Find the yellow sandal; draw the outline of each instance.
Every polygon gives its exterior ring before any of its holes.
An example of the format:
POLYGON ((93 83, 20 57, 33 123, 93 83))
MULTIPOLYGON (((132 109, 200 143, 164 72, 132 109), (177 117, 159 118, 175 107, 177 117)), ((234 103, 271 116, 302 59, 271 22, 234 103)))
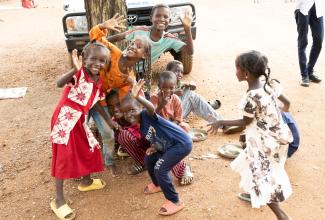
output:
POLYGON ((76 215, 75 213, 66 203, 58 208, 56 206, 55 200, 52 200, 50 204, 50 206, 52 210, 60 220, 70 220, 74 219, 76 215))
POLYGON ((106 185, 105 181, 104 181, 100 179, 93 179, 92 178, 93 182, 91 185, 87 186, 78 185, 78 190, 83 192, 95 190, 103 189, 106 185))

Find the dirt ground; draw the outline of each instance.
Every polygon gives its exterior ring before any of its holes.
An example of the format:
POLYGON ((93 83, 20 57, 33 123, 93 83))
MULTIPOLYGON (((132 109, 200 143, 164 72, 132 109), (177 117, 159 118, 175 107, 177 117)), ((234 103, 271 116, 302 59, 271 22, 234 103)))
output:
MULTIPOLYGON (((238 83, 235 76, 234 59, 238 53, 251 49, 259 50, 268 56, 273 77, 279 79, 285 87, 285 92, 292 102, 291 111, 299 124, 301 135, 301 146, 293 158, 287 161, 286 168, 293 187, 293 195, 283 204, 283 208, 295 219, 310 220, 325 219, 325 189, 324 184, 325 174, 324 151, 325 137, 324 133, 325 121, 321 115, 325 113, 324 82, 318 85, 313 84, 308 88, 299 87, 298 64, 296 50, 296 29, 293 15, 294 5, 280 0, 274 1, 266 0, 254 5, 252 0, 200 0, 196 0, 198 33, 195 43, 195 56, 193 72, 185 78, 196 81, 198 85, 198 92, 208 99, 218 98, 223 102, 219 112, 226 118, 234 118, 238 116, 237 105, 247 86, 243 83, 238 83)), ((38 0, 39 7, 31 10, 23 9, 3 10, 4 6, 18 6, 19 0, 1 1, 0 8, 0 87, 11 87, 28 86, 27 95, 22 99, 0 100, 1 126, 0 131, 0 219, 56 219, 48 204, 54 196, 54 182, 50 175, 51 153, 51 146, 49 142, 49 132, 50 118, 61 94, 61 89, 56 88, 55 83, 57 77, 68 69, 67 55, 61 21, 63 14, 62 1, 54 0, 38 0)), ((276 219, 268 208, 252 209, 250 205, 237 199, 239 176, 229 168, 229 159, 190 160, 195 176, 195 181, 192 185, 184 187, 176 186, 186 206, 185 210, 170 218, 173 219, 276 219)), ((76 189, 78 183, 73 180, 66 181, 65 190, 70 206, 76 210, 78 219, 161 219, 156 213, 163 201, 163 195, 144 196, 142 190, 149 180, 147 173, 131 177, 126 174, 126 160, 119 160, 118 167, 121 177, 113 179, 107 171, 99 175, 107 182, 107 187, 101 191, 81 193, 76 189)), ((217 155, 217 148, 226 143, 237 142, 238 135, 227 135, 218 134, 201 143, 195 143, 191 156, 205 154, 209 151, 217 155)), ((319 75, 325 80, 325 58, 322 52, 316 67, 319 75)), ((191 117, 191 125, 198 128, 206 125, 202 119, 191 117)), ((161 67, 166 63, 160 62, 161 67)))

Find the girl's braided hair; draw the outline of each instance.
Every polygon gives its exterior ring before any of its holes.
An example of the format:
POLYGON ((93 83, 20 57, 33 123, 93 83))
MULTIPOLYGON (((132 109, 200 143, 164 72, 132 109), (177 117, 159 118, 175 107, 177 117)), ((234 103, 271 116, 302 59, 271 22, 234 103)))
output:
POLYGON ((241 54, 237 56, 235 63, 241 70, 249 73, 258 78, 263 75, 265 78, 264 90, 269 94, 269 93, 266 88, 267 85, 271 87, 270 82, 272 81, 270 78, 271 69, 268 66, 268 60, 266 56, 259 52, 254 50, 253 50, 241 54))
POLYGON ((94 40, 90 42, 85 45, 82 50, 81 54, 83 58, 85 58, 89 56, 90 51, 94 49, 95 48, 102 48, 107 51, 107 53, 109 52, 108 48, 103 44, 99 42, 96 42, 96 40, 94 40))

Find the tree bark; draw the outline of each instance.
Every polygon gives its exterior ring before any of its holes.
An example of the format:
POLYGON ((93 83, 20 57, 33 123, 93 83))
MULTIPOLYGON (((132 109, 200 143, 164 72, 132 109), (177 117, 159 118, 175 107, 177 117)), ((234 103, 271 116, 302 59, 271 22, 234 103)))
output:
MULTIPOLYGON (((84 0, 85 5, 86 17, 87 17, 88 29, 89 30, 94 26, 107 20, 114 16, 117 12, 118 13, 126 18, 127 16, 127 8, 125 0, 84 0)), ((118 47, 120 48, 124 48, 125 44, 124 42, 120 42, 122 43, 118 43, 118 47)))

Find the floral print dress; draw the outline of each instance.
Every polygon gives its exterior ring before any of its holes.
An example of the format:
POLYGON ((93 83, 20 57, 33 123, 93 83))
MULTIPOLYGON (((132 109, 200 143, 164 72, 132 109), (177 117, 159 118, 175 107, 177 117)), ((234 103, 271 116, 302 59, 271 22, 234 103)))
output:
POLYGON ((267 86, 267 92, 262 88, 248 91, 242 100, 239 107, 244 116, 254 119, 246 128, 246 148, 231 164, 231 168, 241 175, 240 187, 251 196, 251 203, 253 208, 258 208, 263 205, 274 202, 281 202, 285 200, 291 195, 292 191, 290 182, 284 167, 285 162, 287 155, 288 143, 292 141, 292 135, 289 129, 282 119, 277 103, 277 98, 281 95, 282 89, 279 83, 273 82, 271 86, 267 86))

